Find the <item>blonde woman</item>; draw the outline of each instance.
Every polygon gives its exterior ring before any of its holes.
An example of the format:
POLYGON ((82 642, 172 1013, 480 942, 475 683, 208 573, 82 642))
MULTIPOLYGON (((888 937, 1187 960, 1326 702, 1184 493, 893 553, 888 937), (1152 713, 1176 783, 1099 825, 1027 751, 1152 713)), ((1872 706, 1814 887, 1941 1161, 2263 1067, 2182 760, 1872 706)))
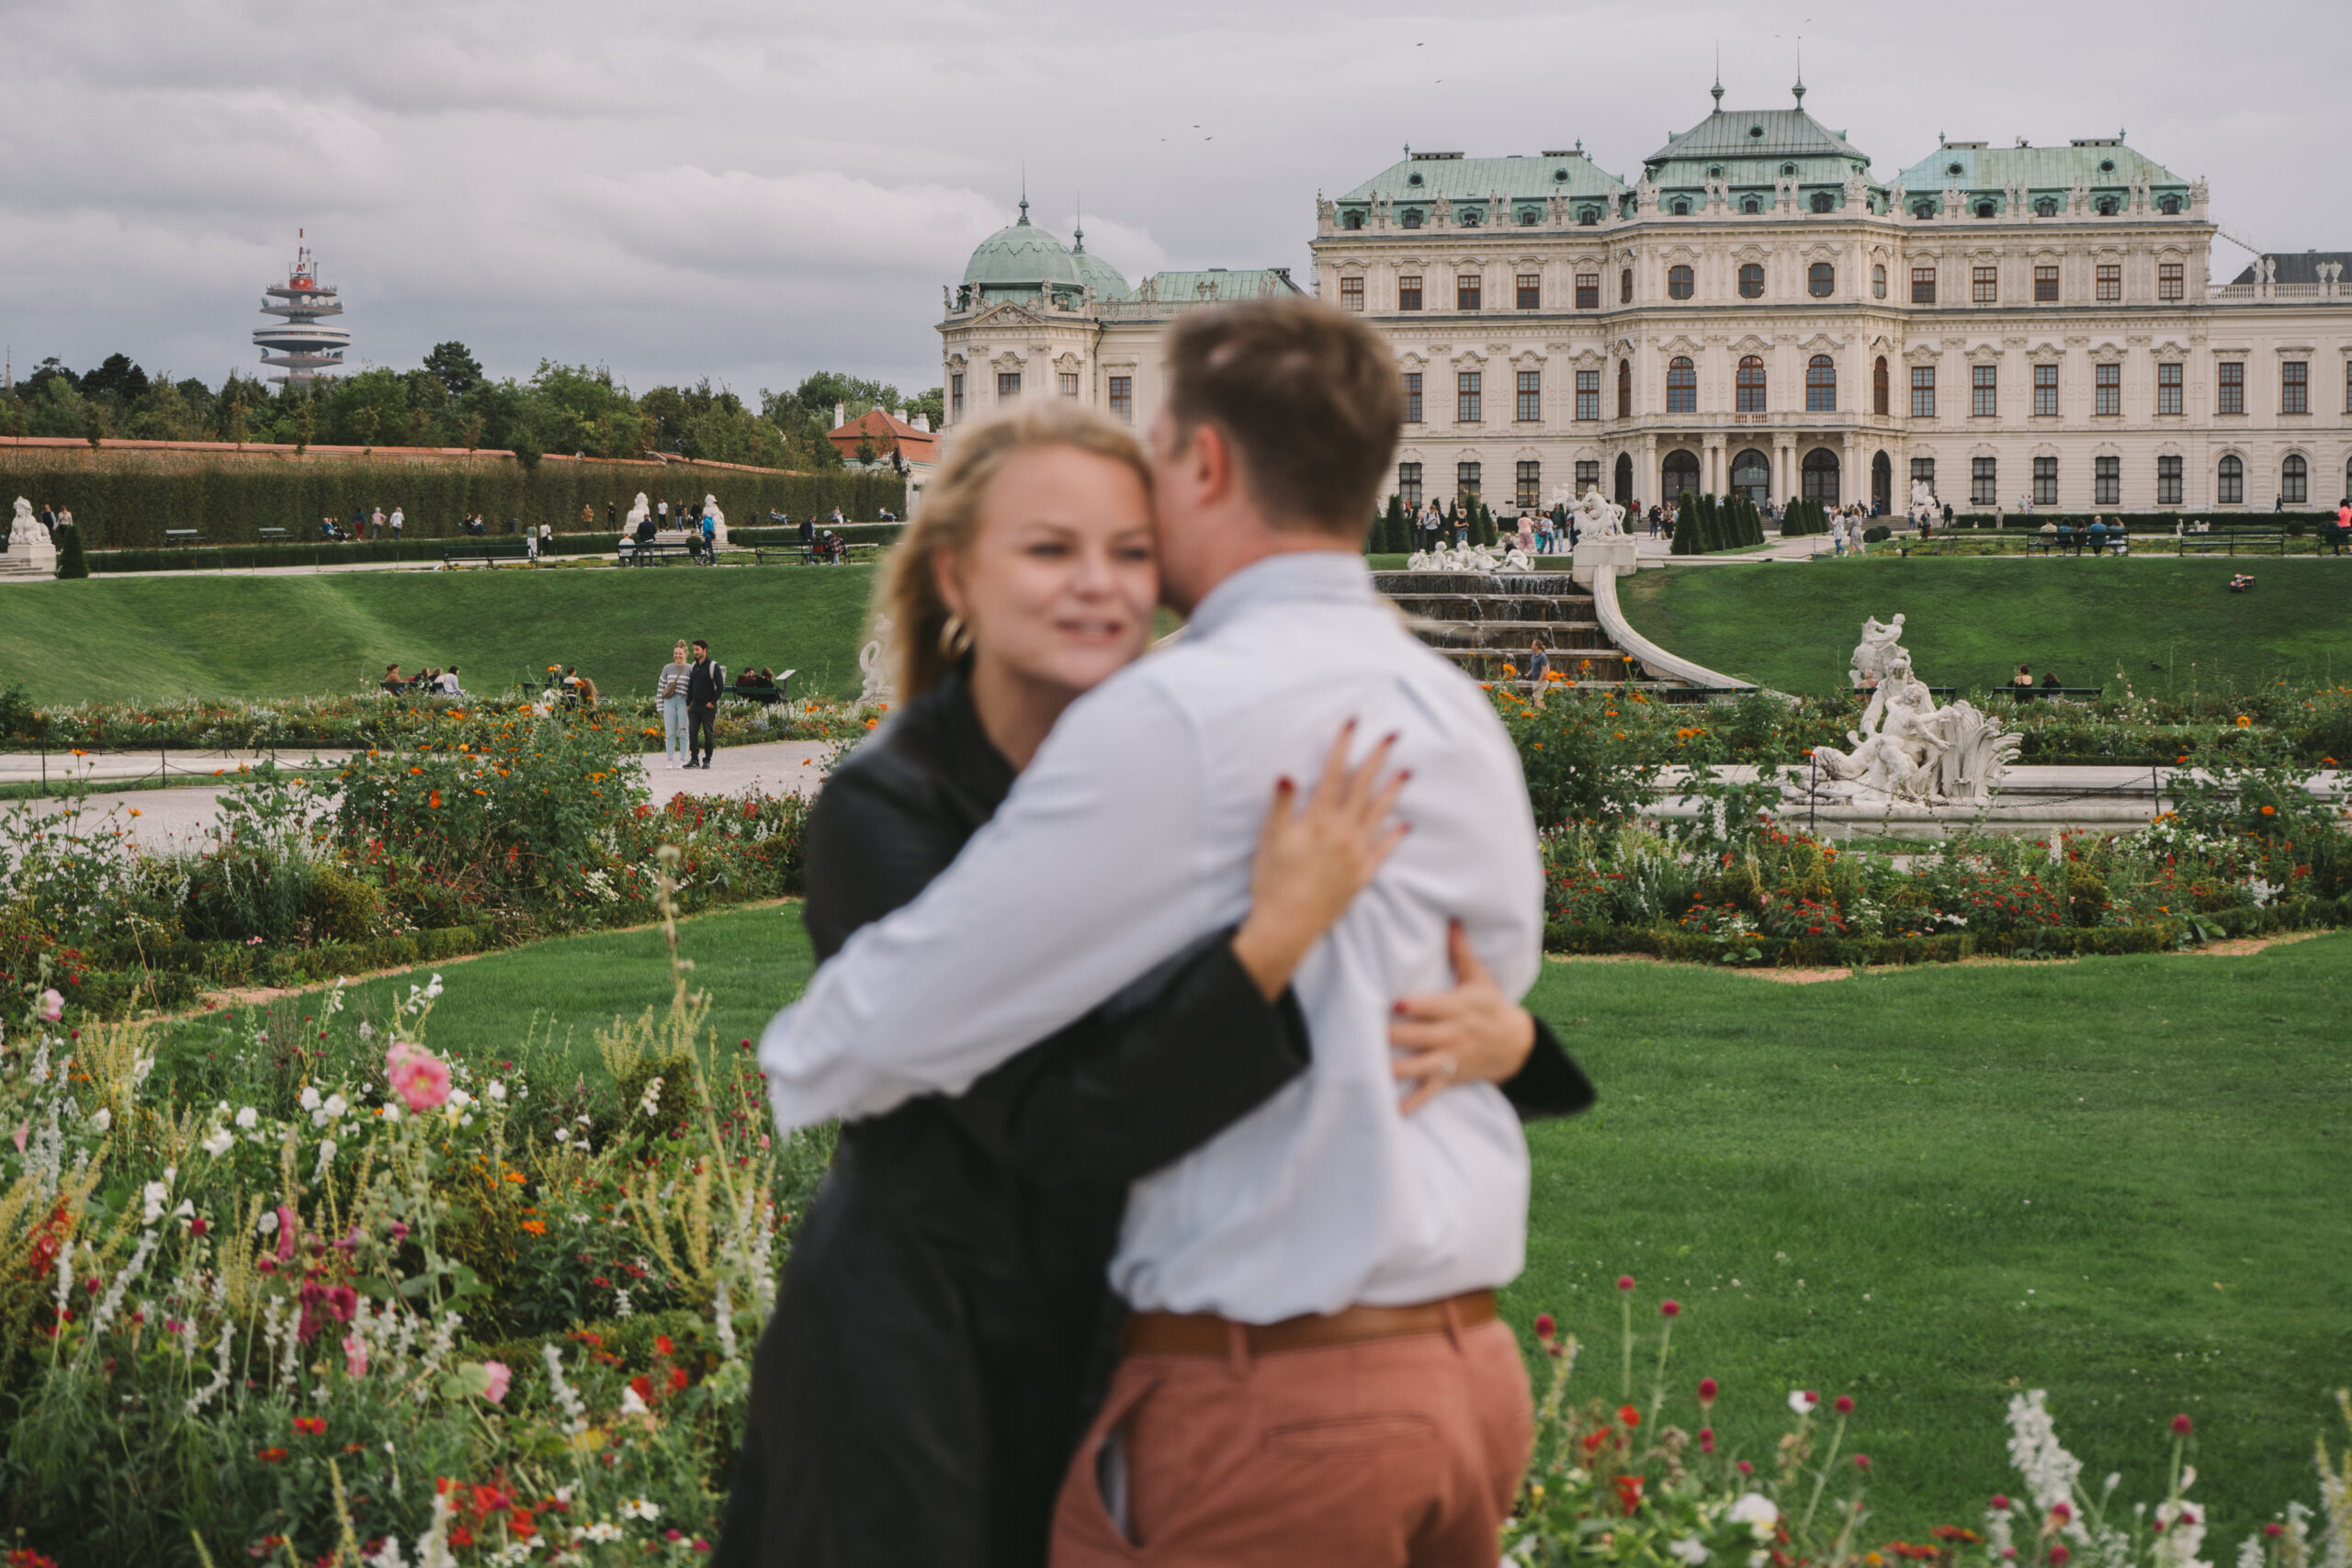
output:
MULTIPOLYGON (((805 1219, 755 1361, 749 1421, 718 1554, 720 1563, 1033 1568, 1045 1562, 1051 1504, 1093 1403, 1087 1375, 1111 1302, 1105 1278, 1131 1182, 1217 1135, 1306 1070, 1311 1043, 1288 987, 1293 972, 1398 841, 1385 741, 1353 768, 1344 733, 1311 789, 1277 785, 1253 861, 1250 911, 953 1097, 929 1096, 842 1126, 832 1171, 805 1219)), ((829 777, 808 826, 806 924, 821 962, 865 925, 915 899, 995 812, 1068 705, 1144 652, 1158 600, 1148 468, 1125 428, 1058 402, 1027 409, 965 433, 883 572, 876 607, 896 628, 899 709, 829 777)), ((1528 1060, 1525 1017, 1487 980, 1464 986, 1459 1078, 1507 1079, 1528 1060)))
POLYGON ((656 695, 663 724, 665 762, 673 769, 683 767, 687 756, 688 723, 686 697, 689 669, 686 642, 681 641, 673 646, 673 659, 660 672, 656 695))

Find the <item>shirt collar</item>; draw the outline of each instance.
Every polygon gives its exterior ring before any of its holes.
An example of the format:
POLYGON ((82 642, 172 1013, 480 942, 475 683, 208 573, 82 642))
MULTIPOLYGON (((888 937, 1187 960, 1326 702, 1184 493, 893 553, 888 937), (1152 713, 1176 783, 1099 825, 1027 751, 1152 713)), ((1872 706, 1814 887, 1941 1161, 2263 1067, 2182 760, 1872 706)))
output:
POLYGON ((1368 604, 1374 598, 1367 560, 1356 552, 1335 549, 1314 549, 1276 554, 1250 565, 1222 581, 1200 604, 1187 624, 1193 636, 1206 635, 1265 606, 1305 603, 1368 604))

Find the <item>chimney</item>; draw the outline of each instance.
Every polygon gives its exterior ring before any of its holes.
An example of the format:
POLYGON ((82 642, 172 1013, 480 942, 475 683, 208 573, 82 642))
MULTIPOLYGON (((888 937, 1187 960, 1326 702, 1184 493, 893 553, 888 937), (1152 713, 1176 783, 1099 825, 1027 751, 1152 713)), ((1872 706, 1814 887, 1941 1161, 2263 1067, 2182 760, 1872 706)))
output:
POLYGON ((918 412, 912 423, 914 430, 923 433, 929 433, 931 429, 927 413, 918 412))
POLYGON ((846 424, 845 412, 844 405, 838 401, 834 407, 834 428, 839 429, 846 424))

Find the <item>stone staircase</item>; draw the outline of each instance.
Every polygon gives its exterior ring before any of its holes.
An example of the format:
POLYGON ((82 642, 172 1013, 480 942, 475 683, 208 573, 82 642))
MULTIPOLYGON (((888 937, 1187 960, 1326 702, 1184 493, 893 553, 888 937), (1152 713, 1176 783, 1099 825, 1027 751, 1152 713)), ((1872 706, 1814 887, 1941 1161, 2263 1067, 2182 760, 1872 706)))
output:
POLYGON ((1530 684, 1504 674, 1505 665, 1524 672, 1534 637, 1542 635, 1549 644, 1551 670, 1580 683, 1652 685, 1639 667, 1631 665, 1600 626, 1593 596, 1567 573, 1499 574, 1393 571, 1374 573, 1374 587, 1407 614, 1419 637, 1484 682, 1530 684))

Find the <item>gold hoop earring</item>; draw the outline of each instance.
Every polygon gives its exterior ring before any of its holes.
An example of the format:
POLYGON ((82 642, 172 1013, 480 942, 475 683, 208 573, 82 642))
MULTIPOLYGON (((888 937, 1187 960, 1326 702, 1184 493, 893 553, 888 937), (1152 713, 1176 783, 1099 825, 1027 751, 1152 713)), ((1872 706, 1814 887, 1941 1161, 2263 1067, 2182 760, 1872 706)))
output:
POLYGON ((959 659, 970 649, 973 640, 970 631, 960 616, 951 613, 943 623, 938 638, 938 647, 941 653, 950 660, 959 659))

